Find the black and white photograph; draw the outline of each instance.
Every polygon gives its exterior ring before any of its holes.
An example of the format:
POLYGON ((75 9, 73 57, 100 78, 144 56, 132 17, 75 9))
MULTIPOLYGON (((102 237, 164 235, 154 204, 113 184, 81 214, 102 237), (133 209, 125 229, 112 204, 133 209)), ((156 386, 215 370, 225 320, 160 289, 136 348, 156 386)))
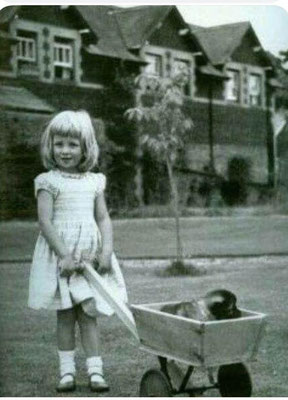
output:
POLYGON ((287 368, 288 329, 287 324, 288 240, 288 12, 283 6, 266 4, 155 4, 115 2, 111 4, 16 4, 9 3, 0 10, 0 397, 29 397, 288 397, 287 368))

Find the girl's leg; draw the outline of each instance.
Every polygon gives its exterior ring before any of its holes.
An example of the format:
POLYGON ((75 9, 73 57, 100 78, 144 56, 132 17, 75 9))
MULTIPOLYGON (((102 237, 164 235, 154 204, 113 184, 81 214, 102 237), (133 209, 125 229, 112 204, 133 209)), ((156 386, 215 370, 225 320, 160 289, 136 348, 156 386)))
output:
POLYGON ((77 319, 79 326, 81 338, 82 345, 87 358, 92 357, 99 356, 99 336, 97 323, 97 319, 86 314, 80 304, 76 308, 77 315, 77 319))
POLYGON ((75 333, 76 315, 76 311, 73 307, 72 309, 62 310, 57 311, 57 335, 58 351, 60 366, 60 375, 61 379, 59 384, 57 390, 61 392, 71 391, 75 389, 75 381, 74 377, 75 373, 75 363, 74 359, 75 353, 75 333))
POLYGON ((75 308, 64 310, 57 310, 57 339, 58 349, 61 351, 70 351, 75 349, 75 328, 77 313, 75 308))
POLYGON ((77 320, 79 325, 81 337, 82 344, 86 355, 86 365, 89 378, 89 386, 92 391, 101 392, 109 390, 109 388, 103 377, 103 365, 101 356, 99 354, 99 336, 97 322, 96 318, 90 316, 85 313, 81 305, 77 306, 77 320))

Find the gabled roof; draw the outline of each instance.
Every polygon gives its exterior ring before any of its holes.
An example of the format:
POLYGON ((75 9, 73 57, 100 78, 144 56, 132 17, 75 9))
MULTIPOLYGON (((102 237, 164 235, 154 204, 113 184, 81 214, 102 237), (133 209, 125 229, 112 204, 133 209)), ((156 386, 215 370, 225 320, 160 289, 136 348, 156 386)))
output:
POLYGON ((96 36, 98 40, 97 43, 90 45, 87 49, 90 53, 127 60, 142 62, 141 58, 134 55, 129 52, 126 47, 114 12, 118 8, 111 6, 74 6, 96 36))
MULTIPOLYGON (((176 18, 183 27, 183 29, 187 29, 188 36, 186 36, 194 45, 192 46, 200 49, 198 50, 203 50, 197 38, 189 32, 189 27, 183 18, 178 9, 175 5, 169 6, 158 6, 141 6, 119 9, 115 10, 115 14, 122 33, 123 38, 128 49, 132 50, 139 49, 144 46, 146 41, 148 41, 155 31, 160 28, 166 17, 173 11, 174 13, 173 18, 176 18)), ((207 56, 204 51, 203 56, 206 61, 208 61, 207 56)))
POLYGON ((191 32, 197 37, 211 62, 215 65, 226 63, 240 44, 244 36, 249 30, 253 33, 255 41, 255 45, 261 46, 261 45, 250 23, 251 22, 237 22, 239 23, 227 24, 208 28, 198 27, 194 25, 190 25, 191 32))
POLYGON ((117 10, 115 13, 117 20, 122 32, 123 38, 126 44, 127 48, 131 49, 138 48, 142 47, 145 43, 145 42, 159 26, 159 25, 165 18, 171 10, 172 10, 173 6, 139 6, 123 9, 117 10))

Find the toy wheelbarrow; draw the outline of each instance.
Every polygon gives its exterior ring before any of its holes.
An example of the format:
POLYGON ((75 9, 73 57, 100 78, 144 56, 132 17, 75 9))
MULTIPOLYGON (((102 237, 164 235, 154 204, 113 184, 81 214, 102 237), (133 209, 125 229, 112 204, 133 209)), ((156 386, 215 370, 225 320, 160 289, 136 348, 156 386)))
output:
POLYGON ((160 369, 150 369, 144 373, 140 385, 140 397, 168 397, 185 393, 191 396, 200 395, 210 389, 218 389, 222 397, 250 397, 252 393, 252 381, 247 368, 244 363, 255 359, 264 329, 265 323, 265 315, 263 314, 241 309, 242 316, 236 319, 212 321, 199 321, 159 311, 165 305, 177 304, 178 302, 137 305, 131 306, 140 339, 140 348, 145 351, 157 355, 160 363, 160 369), (187 387, 195 367, 201 367, 207 371, 209 381, 209 385, 202 387, 187 387), (188 366, 186 373, 178 374, 182 372, 174 361, 183 363, 188 366), (217 379, 214 375, 217 370, 217 379))
POLYGON ((118 316, 136 339, 140 349, 157 356, 160 364, 160 369, 148 369, 142 377, 140 384, 140 397, 168 397, 185 393, 191 396, 198 396, 210 389, 218 389, 222 397, 250 397, 252 393, 252 382, 248 369, 244 363, 255 360, 264 330, 265 318, 264 314, 241 309, 242 314, 241 318, 215 321, 198 321, 160 311, 164 305, 172 305, 180 302, 172 302, 138 305, 131 305, 132 314, 128 307, 114 298, 113 294, 102 278, 90 265, 86 264, 84 273, 89 282, 94 285, 99 292, 114 310, 118 316), (189 386, 191 376, 196 366, 206 369, 209 380, 209 385, 201 387, 189 386), (187 370, 185 374, 180 376, 176 361, 187 365, 187 370), (175 385, 175 372, 178 374, 175 385), (217 370, 217 379, 214 375, 217 370))

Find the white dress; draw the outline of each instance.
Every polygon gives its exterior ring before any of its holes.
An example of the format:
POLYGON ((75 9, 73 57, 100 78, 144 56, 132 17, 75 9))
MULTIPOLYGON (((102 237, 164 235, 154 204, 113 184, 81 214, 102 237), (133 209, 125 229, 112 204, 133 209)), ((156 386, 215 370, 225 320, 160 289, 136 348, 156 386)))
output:
MULTIPOLYGON (((38 175, 35 180, 35 197, 40 189, 44 189, 50 192, 54 198, 53 215, 53 225, 73 256, 78 261, 82 258, 95 258, 101 249, 101 236, 94 217, 94 210, 95 198, 106 189, 106 177, 101 173, 88 172, 79 174, 70 174, 57 170, 52 170, 38 175)), ((92 316, 101 315, 113 315, 113 310, 86 279, 82 274, 74 273, 69 279, 59 275, 58 258, 54 251, 50 248, 46 240, 40 232, 35 248, 30 275, 28 306, 34 309, 55 309, 59 310, 68 309, 77 304, 81 304, 85 312, 92 316)), ((114 253, 111 259, 112 273, 104 275, 106 282, 113 291, 116 298, 123 302, 127 302, 127 295, 125 283, 117 260, 114 253)))

